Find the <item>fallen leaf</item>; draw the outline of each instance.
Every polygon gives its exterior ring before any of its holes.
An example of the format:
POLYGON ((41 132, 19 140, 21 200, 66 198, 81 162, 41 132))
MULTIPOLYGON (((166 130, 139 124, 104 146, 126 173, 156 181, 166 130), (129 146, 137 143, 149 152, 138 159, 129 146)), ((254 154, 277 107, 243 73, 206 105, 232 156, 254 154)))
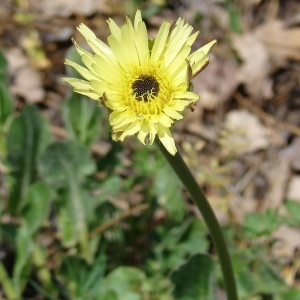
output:
POLYGON ((206 69, 193 79, 193 91, 200 95, 200 99, 197 104, 198 105, 205 109, 211 110, 228 100, 237 87, 239 83, 238 78, 238 68, 236 64, 233 60, 223 59, 216 57, 211 55, 210 64, 206 69))
POLYGON ((264 174, 267 179, 268 185, 268 190, 261 206, 263 210, 271 208, 281 208, 282 204, 285 199, 286 187, 290 174, 290 169, 288 160, 280 156, 275 156, 272 161, 267 161, 262 164, 261 168, 264 174))
POLYGON ((274 233, 274 237, 279 240, 277 244, 275 244, 273 251, 275 252, 277 257, 283 256, 288 258, 292 258, 294 255, 295 249, 299 248, 300 246, 300 233, 299 229, 295 228, 292 228, 285 225, 283 225, 279 227, 279 229, 274 233))
POLYGON ((300 60, 300 28, 298 27, 289 28, 285 26, 283 21, 278 19, 270 20, 266 23, 260 26, 256 29, 254 33, 257 38, 265 45, 272 56, 272 59, 276 61, 278 65, 280 65, 285 62, 289 59, 300 60))
POLYGON ((109 3, 105 0, 63 0, 65 1, 57 0, 51 0, 53 1, 43 0, 39 1, 35 0, 29 0, 29 3, 33 10, 46 17, 51 17, 56 16, 65 17, 69 17, 73 14, 77 14, 87 16, 92 14, 96 12, 102 12, 100 13, 108 12, 109 7, 113 3, 109 3))
POLYGON ((249 111, 242 109, 238 110, 233 110, 229 112, 226 116, 224 124, 224 128, 221 132, 221 137, 219 141, 223 148, 225 152, 242 154, 244 153, 248 153, 268 148, 270 143, 269 138, 269 130, 264 126, 263 126, 258 117, 252 114, 249 111))
POLYGON ((280 154, 287 159, 288 159, 291 165, 294 170, 299 171, 300 169, 300 137, 296 138, 295 139, 290 146, 281 151, 280 154))
POLYGON ((40 74, 37 70, 30 66, 28 59, 22 52, 19 48, 15 48, 5 52, 5 55, 8 61, 9 69, 9 75, 14 79, 11 85, 11 91, 13 95, 20 96, 24 98, 26 102, 31 104, 36 103, 43 101, 45 95, 45 91, 42 86, 42 82, 40 74))
POLYGON ((238 82, 245 84, 248 93, 255 99, 270 99, 273 95, 273 82, 269 79, 269 75, 273 67, 271 63, 270 56, 268 49, 259 38, 252 33, 248 33, 241 35, 232 35, 232 42, 233 46, 242 60, 243 62, 238 75, 238 82))
POLYGON ((42 82, 39 73, 34 69, 29 66, 27 66, 18 72, 17 76, 11 88, 11 92, 16 95, 21 96, 26 100, 26 102, 31 104, 35 103, 42 102, 45 96, 45 92, 43 88, 42 87, 42 82))
POLYGON ((300 176, 292 176, 292 177, 290 180, 287 190, 287 199, 296 201, 300 201, 300 176))

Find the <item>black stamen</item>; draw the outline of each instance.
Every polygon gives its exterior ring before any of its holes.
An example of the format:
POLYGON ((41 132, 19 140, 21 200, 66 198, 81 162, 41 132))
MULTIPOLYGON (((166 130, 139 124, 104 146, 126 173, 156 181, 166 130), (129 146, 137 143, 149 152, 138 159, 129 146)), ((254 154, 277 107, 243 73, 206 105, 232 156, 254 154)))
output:
POLYGON ((159 91, 159 84, 155 77, 152 75, 140 75, 137 80, 132 83, 132 87, 133 93, 135 96, 136 100, 141 101, 147 102, 151 100, 154 97, 158 95, 159 91))

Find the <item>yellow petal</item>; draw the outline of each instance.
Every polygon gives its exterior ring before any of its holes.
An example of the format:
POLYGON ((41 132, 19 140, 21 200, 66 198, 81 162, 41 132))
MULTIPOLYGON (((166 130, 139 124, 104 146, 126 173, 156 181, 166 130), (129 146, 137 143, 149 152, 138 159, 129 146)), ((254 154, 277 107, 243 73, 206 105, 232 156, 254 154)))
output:
POLYGON ((153 124, 151 125, 150 126, 150 133, 149 140, 149 144, 152 145, 155 139, 156 135, 158 131, 158 126, 157 124, 153 124))
POLYGON ((66 59, 64 63, 72 67, 78 72, 86 79, 89 80, 93 79, 97 79, 97 77, 89 70, 70 60, 66 59))
POLYGON ((136 118, 133 117, 135 116, 131 114, 128 112, 124 111, 122 112, 112 112, 110 115, 109 120, 111 125, 114 126, 115 129, 117 129, 121 128, 126 125, 134 122, 136 118), (115 113, 115 115, 113 114, 115 113))
POLYGON ((138 134, 138 138, 142 144, 143 143, 145 146, 145 139, 149 134, 150 133, 149 124, 147 122, 143 122, 141 126, 141 128, 138 134))
POLYGON ((208 53, 210 50, 217 42, 218 41, 214 40, 199 49, 187 57, 187 58, 190 62, 192 68, 193 76, 194 76, 208 63, 209 59, 208 53))
POLYGON ((167 115, 173 119, 178 120, 182 119, 184 117, 174 109, 168 106, 165 106, 163 110, 165 113, 167 115))
POLYGON ((186 99, 197 100, 199 99, 199 95, 198 95, 193 92, 187 91, 188 92, 180 93, 174 93, 174 99, 186 99))
POLYGON ((109 26, 110 30, 113 36, 114 35, 119 41, 121 38, 121 32, 120 28, 115 22, 115 21, 110 18, 109 19, 107 22, 109 26))
POLYGON ((159 123, 165 127, 169 127, 173 125, 174 122, 173 122, 171 118, 164 113, 161 113, 159 116, 159 123))
POLYGON ((174 140, 171 133, 169 129, 162 126, 158 126, 158 137, 166 149, 171 155, 175 155, 177 151, 174 140))
POLYGON ((166 42, 169 34, 170 24, 169 22, 163 22, 162 26, 160 28, 156 38, 152 49, 151 58, 151 62, 156 63, 154 62, 158 61, 163 52, 165 48, 166 42))
POLYGON ((141 126, 140 127, 140 122, 138 121, 134 121, 136 122, 131 123, 128 127, 121 135, 119 138, 119 140, 123 141, 125 137, 134 135, 136 133, 140 130, 141 126))
POLYGON ((142 23, 140 22, 144 23, 142 20, 141 10, 137 10, 136 14, 135 15, 134 26, 137 31, 138 29, 139 23, 142 23))

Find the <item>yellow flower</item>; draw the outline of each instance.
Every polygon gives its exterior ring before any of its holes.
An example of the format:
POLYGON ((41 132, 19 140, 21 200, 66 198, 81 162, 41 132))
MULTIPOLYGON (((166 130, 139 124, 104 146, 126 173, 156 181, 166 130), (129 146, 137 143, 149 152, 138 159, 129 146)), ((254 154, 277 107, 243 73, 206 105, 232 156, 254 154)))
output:
POLYGON ((199 32, 192 33, 193 28, 180 17, 174 25, 164 21, 155 40, 149 40, 146 27, 141 17, 141 11, 137 11, 133 25, 128 17, 125 24, 120 27, 110 18, 108 22, 111 33, 107 40, 108 45, 98 39, 90 29, 83 24, 79 25, 78 29, 94 52, 94 55, 82 48, 73 40, 75 46, 85 66, 85 68, 69 60, 64 62, 78 71, 84 79, 68 78, 62 80, 72 85, 75 92, 85 95, 99 101, 110 110, 109 121, 112 127, 112 138, 116 141, 123 141, 125 137, 137 134, 138 138, 143 144, 147 143, 152 144, 156 135, 168 151, 174 156, 177 150, 170 129, 175 120, 183 119, 182 111, 193 104, 199 99, 198 95, 190 91, 190 82, 192 78, 205 68, 209 60, 208 52, 216 42, 215 40, 207 44, 191 54, 191 47, 199 32))

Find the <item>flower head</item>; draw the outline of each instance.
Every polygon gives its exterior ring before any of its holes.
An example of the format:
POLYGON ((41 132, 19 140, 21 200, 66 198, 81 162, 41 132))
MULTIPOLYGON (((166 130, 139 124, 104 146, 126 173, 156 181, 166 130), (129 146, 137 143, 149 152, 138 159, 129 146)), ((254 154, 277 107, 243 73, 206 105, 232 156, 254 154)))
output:
POLYGON ((65 63, 78 71, 84 79, 68 78, 62 80, 72 85, 75 92, 82 94, 99 101, 110 110, 109 121, 112 127, 112 138, 116 141, 123 141, 125 137, 137 134, 138 139, 144 144, 147 142, 152 144, 156 135, 170 154, 175 155, 177 150, 170 129, 175 120, 183 119, 182 111, 196 102, 200 97, 190 90, 190 82, 192 78, 205 68, 209 60, 208 52, 216 42, 216 39, 190 54, 191 48, 199 32, 192 33, 193 28, 180 17, 174 25, 164 21, 155 40, 149 40, 146 27, 141 17, 141 11, 137 11, 133 25, 128 17, 124 26, 119 27, 112 19, 107 20, 112 35, 107 38, 108 45, 98 39, 90 29, 83 24, 79 25, 78 29, 94 52, 94 55, 82 48, 73 40, 75 47, 80 55, 85 68, 67 59, 65 63))

